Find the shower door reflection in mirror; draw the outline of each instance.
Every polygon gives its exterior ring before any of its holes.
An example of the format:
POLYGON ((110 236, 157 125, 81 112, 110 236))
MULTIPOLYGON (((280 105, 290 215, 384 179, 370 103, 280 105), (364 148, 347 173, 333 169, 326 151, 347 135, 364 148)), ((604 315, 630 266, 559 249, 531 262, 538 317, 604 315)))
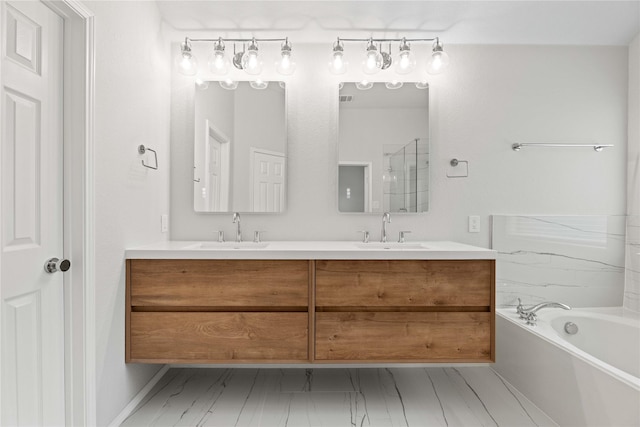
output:
POLYGON ((285 208, 286 190, 286 152, 287 138, 284 82, 268 82, 258 85, 247 82, 238 82, 236 87, 215 81, 210 81, 203 85, 196 86, 194 98, 194 171, 193 179, 194 207, 195 212, 283 212, 285 208))
POLYGON ((385 83, 375 83, 368 89, 359 88, 360 84, 343 83, 339 93, 338 189, 338 208, 340 212, 373 212, 416 213, 429 211, 429 90, 427 85, 409 83, 390 85, 390 90, 385 83))

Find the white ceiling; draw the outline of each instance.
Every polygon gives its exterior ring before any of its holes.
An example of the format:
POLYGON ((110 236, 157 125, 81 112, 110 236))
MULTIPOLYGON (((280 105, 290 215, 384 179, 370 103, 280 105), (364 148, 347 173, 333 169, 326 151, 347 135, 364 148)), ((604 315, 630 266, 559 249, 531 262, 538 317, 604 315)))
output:
POLYGON ((440 37, 445 43, 464 44, 599 45, 627 45, 640 30, 640 0, 626 1, 354 1, 273 1, 269 0, 201 1, 166 0, 157 2, 164 20, 176 30, 176 37, 289 37, 293 42, 322 43, 333 40, 337 37, 440 37))

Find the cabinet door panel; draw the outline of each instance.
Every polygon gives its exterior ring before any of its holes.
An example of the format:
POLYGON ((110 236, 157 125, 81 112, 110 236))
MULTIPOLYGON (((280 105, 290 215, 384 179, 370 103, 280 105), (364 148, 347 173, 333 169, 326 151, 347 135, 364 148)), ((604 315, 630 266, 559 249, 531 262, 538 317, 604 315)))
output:
POLYGON ((315 356, 316 360, 385 362, 435 362, 452 361, 491 362, 490 323, 490 313, 415 313, 406 313, 344 312, 340 313, 320 312, 316 314, 316 337, 315 356))
POLYGON ((316 307, 381 307, 386 306, 409 307, 432 307, 453 306, 486 307, 491 305, 491 289, 494 261, 488 260, 446 260, 440 261, 408 260, 375 260, 371 261, 333 260, 329 261, 316 261, 316 307))
POLYGON ((175 313, 133 312, 131 316, 131 344, 130 353, 131 361, 142 361, 162 363, 196 363, 250 361, 266 361, 271 362, 304 361, 308 360, 308 313, 175 313))
POLYGON ((249 307, 308 307, 309 271, 309 262, 302 260, 131 260, 131 306, 138 306, 249 307))

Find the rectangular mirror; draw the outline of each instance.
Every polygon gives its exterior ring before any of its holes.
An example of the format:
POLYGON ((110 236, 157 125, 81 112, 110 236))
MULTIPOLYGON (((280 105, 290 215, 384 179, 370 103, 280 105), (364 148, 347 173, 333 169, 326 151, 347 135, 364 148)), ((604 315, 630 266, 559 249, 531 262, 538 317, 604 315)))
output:
POLYGON ((338 186, 338 208, 340 212, 374 212, 415 213, 428 211, 429 205, 429 92, 428 85, 421 83, 370 83, 366 86, 359 83, 341 83, 339 94, 338 186))
POLYGON ((193 173, 194 207, 195 212, 284 212, 286 195, 286 153, 287 141, 285 87, 283 82, 239 82, 230 84, 226 82, 208 81, 196 85, 194 100, 194 169, 193 173))

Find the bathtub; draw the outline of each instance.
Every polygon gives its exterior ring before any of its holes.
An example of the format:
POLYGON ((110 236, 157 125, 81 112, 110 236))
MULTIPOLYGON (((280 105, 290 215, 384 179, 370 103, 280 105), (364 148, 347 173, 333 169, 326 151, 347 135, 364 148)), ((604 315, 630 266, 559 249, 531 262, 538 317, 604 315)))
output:
POLYGON ((560 309, 544 309, 538 312, 537 326, 529 326, 517 316, 514 308, 496 310, 496 359, 495 370, 561 426, 640 426, 640 321, 638 317, 623 313, 622 308, 607 308, 575 309, 568 311, 560 309), (568 321, 578 325, 578 332, 574 335, 567 334, 563 328, 568 321))

